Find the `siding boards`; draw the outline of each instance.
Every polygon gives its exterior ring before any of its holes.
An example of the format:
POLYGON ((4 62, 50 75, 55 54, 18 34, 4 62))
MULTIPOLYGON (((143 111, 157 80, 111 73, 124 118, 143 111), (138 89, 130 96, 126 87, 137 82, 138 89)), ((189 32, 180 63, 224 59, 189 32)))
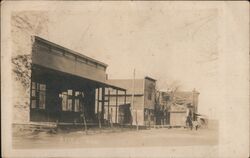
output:
POLYGON ((39 65, 56 70, 85 78, 102 82, 105 82, 106 78, 105 68, 101 66, 97 67, 98 64, 81 58, 77 58, 77 56, 66 52, 66 53, 57 49, 51 49, 48 45, 47 48, 44 44, 36 43, 32 54, 32 62, 35 64, 39 65))
POLYGON ((149 80, 145 78, 145 82, 144 97, 144 108, 153 109, 154 109, 155 101, 155 92, 156 82, 151 80, 149 80))

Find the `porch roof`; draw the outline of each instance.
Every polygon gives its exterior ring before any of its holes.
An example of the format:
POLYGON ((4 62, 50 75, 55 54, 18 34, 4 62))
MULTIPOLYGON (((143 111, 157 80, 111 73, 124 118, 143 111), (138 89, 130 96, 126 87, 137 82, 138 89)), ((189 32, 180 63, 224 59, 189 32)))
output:
POLYGON ((116 89, 122 91, 126 91, 126 89, 118 86, 111 83, 108 83, 108 80, 103 81, 99 81, 94 79, 92 79, 85 77, 80 76, 65 72, 56 70, 49 68, 47 68, 43 66, 35 64, 32 64, 32 68, 38 70, 39 70, 47 74, 47 75, 54 74, 55 74, 55 72, 60 76, 58 77, 62 77, 66 76, 70 77, 70 76, 74 77, 78 79, 78 81, 83 80, 84 80, 90 83, 90 84, 94 84, 101 87, 111 88, 116 89))
POLYGON ((105 86, 106 87, 115 89, 123 91, 126 91, 126 89, 122 88, 112 84, 106 82, 102 82, 96 81, 94 82, 99 82, 100 84, 105 86))

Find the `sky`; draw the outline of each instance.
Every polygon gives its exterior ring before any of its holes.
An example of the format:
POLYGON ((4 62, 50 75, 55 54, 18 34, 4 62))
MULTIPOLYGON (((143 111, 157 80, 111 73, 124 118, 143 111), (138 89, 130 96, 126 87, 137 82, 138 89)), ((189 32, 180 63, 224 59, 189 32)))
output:
POLYGON ((132 78, 134 68, 136 78, 141 78, 145 76, 149 76, 157 80, 157 88, 160 90, 165 90, 173 83, 177 83, 181 90, 190 91, 195 89, 200 92, 200 109, 201 113, 212 115, 214 109, 208 105, 207 100, 211 100, 211 95, 216 95, 218 75, 217 69, 218 59, 218 48, 217 44, 218 36, 218 12, 216 8, 204 9, 177 8, 166 3, 151 3, 127 2, 125 3, 119 3, 114 7, 105 3, 94 4, 89 3, 85 3, 78 5, 71 4, 70 6, 58 5, 49 11, 49 21, 48 25, 49 31, 47 39, 51 41, 101 61, 109 65, 107 71, 110 79, 117 79, 132 78))
POLYGON ((134 3, 130 3, 112 8, 107 5, 100 5, 94 8, 86 6, 86 9, 78 10, 76 9, 52 11, 50 15, 49 36, 50 40, 55 41, 65 46, 106 63, 109 65, 108 70, 109 78, 131 78, 135 68, 136 72, 136 78, 140 78, 146 75, 148 75, 158 80, 160 89, 166 89, 167 84, 176 80, 180 81, 183 88, 189 90, 198 87, 197 80, 201 80, 203 76, 210 77, 215 73, 216 66, 215 62, 208 62, 210 59, 208 54, 213 54, 212 59, 216 59, 217 52, 217 47, 216 43, 217 37, 217 29, 216 10, 201 10, 196 11, 188 10, 172 10, 160 5, 141 5, 134 3))

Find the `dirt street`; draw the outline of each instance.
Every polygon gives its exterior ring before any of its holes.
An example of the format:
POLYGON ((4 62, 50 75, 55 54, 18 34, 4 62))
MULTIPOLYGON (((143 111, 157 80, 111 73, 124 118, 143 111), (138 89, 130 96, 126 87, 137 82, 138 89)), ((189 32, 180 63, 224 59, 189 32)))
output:
POLYGON ((129 129, 119 128, 113 129, 107 128, 109 129, 95 130, 90 130, 87 134, 83 131, 65 132, 60 132, 56 134, 52 134, 42 133, 35 135, 31 135, 23 137, 13 137, 13 148, 27 148, 25 149, 33 148, 75 148, 108 147, 113 147, 111 148, 120 147, 134 147, 165 146, 182 146, 205 145, 216 145, 218 142, 218 133, 216 129, 200 129, 196 131, 188 129, 180 128, 174 128, 170 129, 164 128, 141 130, 138 131, 129 129))

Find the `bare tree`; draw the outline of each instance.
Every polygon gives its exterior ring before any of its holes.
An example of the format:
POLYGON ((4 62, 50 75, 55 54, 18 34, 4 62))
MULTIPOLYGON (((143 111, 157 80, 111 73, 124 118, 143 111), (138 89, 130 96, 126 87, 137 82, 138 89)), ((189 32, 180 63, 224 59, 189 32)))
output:
POLYGON ((168 90, 170 94, 170 99, 169 97, 170 101, 170 104, 174 104, 175 106, 176 102, 176 93, 180 90, 181 86, 181 82, 176 80, 172 82, 168 85, 168 90))

